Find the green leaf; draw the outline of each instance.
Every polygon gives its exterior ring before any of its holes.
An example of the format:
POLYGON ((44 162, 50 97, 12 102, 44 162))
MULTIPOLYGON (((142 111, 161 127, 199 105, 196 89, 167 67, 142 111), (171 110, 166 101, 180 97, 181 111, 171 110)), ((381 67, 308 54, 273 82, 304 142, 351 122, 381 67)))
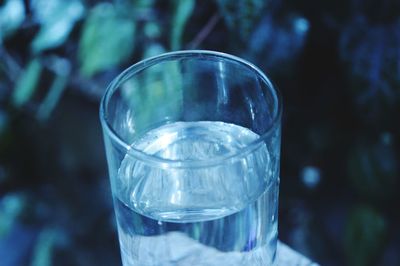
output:
POLYGON ((359 266, 363 266, 376 265, 380 255, 385 246, 387 231, 387 226, 385 220, 382 215, 372 208, 367 206, 360 206, 351 213, 346 225, 345 244, 348 262, 348 265, 359 266))
POLYGON ((171 49, 173 50, 177 50, 181 48, 182 37, 185 26, 187 22, 194 10, 195 4, 195 0, 172 0, 173 8, 173 12, 172 25, 170 41, 171 49))
POLYGON ((49 266, 53 265, 52 259, 55 247, 60 243, 65 241, 64 237, 63 232, 57 229, 49 228, 51 229, 44 229, 40 234, 34 249, 32 263, 31 261, 31 266, 49 266))
POLYGON ((21 215, 26 205, 26 199, 23 194, 17 193, 19 194, 9 194, 3 197, 0 202, 0 237, 6 234, 11 228, 16 221, 21 215))
POLYGON ((147 37, 151 39, 155 39, 160 37, 162 32, 161 27, 158 23, 154 22, 147 22, 144 27, 144 33, 146 36, 147 37))
POLYGON ((52 0, 50 5, 47 0, 37 0, 33 2, 33 9, 36 18, 41 25, 41 27, 38 33, 35 37, 30 47, 35 54, 47 49, 56 47, 64 43, 76 22, 83 16, 84 12, 83 4, 78 0, 67 1, 57 0, 52 0))
POLYGON ((149 9, 153 8, 153 6, 155 2, 155 0, 130 0, 135 8, 140 9, 149 9))
POLYGON ((21 106, 27 102, 31 98, 36 88, 43 67, 38 59, 33 59, 22 73, 18 80, 13 92, 12 97, 12 101, 15 106, 21 106))
POLYGON ((154 44, 150 44, 145 50, 143 56, 144 59, 159 55, 166 52, 166 50, 161 44, 155 43, 154 44))
POLYGON ((4 6, 0 7, 0 44, 3 39, 11 34, 16 30, 17 30, 24 20, 25 19, 24 4, 22 0, 9 0, 5 2, 4 6))
POLYGON ((112 5, 108 3, 101 3, 93 8, 84 24, 80 41, 78 55, 81 66, 80 70, 83 75, 89 77, 101 71, 117 66, 128 58, 132 54, 134 46, 134 39, 136 26, 133 20, 123 16, 123 12, 119 13, 117 9, 112 5))
POLYGON ((223 17, 225 22, 231 31, 235 33, 235 36, 239 36, 240 40, 245 41, 253 30, 256 24, 260 18, 263 11, 265 7, 269 1, 261 0, 239 0, 235 1, 227 0, 217 0, 218 7, 223 17))
POLYGON ((58 75, 53 82, 46 97, 42 103, 41 103, 37 112, 37 116, 40 120, 44 120, 48 119, 51 113, 55 107, 59 100, 68 82, 68 76, 62 75, 58 75))
POLYGON ((378 143, 369 143, 361 145, 356 145, 350 152, 348 158, 348 175, 353 186, 358 193, 366 198, 381 201, 390 200, 396 194, 397 178, 399 173, 395 151, 392 143, 385 143, 382 141, 378 143))

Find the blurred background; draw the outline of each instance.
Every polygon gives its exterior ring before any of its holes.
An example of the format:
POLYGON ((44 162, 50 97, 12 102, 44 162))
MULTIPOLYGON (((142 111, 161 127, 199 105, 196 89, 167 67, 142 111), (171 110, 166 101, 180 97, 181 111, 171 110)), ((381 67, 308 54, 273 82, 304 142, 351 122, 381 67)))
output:
POLYGON ((284 108, 282 143, 279 238, 296 250, 322 265, 400 265, 399 169, 400 103, 400 1, 396 0, 264 0, 206 0, 119 0, 111 1, 89 0, 0 0, 0 266, 99 265, 120 265, 120 257, 101 130, 98 115, 99 101, 108 83, 125 68, 140 60, 163 52, 184 49, 208 49, 231 53, 249 60, 266 72, 283 94, 284 108))

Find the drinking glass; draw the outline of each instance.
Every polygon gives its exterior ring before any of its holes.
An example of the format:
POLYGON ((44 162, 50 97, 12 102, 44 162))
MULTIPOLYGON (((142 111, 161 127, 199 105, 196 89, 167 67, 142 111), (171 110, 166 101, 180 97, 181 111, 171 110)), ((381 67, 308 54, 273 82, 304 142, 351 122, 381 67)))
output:
POLYGON ((195 50, 167 53, 144 60, 130 67, 113 80, 107 89, 101 103, 100 115, 103 131, 123 265, 273 265, 277 246, 277 217, 282 103, 279 94, 265 74, 252 64, 240 58, 219 52, 195 50))

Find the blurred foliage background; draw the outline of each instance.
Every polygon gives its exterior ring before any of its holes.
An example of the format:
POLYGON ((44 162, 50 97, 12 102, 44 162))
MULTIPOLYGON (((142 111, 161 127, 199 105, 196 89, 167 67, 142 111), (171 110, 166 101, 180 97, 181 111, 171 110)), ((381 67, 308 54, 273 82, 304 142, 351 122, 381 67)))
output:
POLYGON ((119 0, 111 1, 89 0, 0 0, 0 266, 30 265, 35 266, 60 265, 120 265, 120 259, 98 112, 99 101, 108 83, 123 69, 141 59, 164 52, 181 49, 208 49, 227 52, 244 58, 261 67, 278 86, 283 95, 284 105, 279 230, 280 239, 322 265, 400 265, 399 168, 400 104, 400 2, 396 0, 313 0, 305 1, 277 0, 197 0, 119 0))

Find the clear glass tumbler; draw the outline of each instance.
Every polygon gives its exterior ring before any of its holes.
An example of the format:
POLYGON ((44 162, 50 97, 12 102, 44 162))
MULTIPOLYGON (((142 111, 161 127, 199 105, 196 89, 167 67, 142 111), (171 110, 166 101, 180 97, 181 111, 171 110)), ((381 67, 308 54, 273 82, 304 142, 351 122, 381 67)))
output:
POLYGON ((282 106, 279 94, 270 81, 257 67, 237 57, 222 53, 209 51, 180 51, 160 55, 137 63, 120 74, 109 86, 102 100, 100 110, 119 237, 123 265, 264 265, 274 264, 277 243, 277 214, 279 179, 280 135, 282 106))

